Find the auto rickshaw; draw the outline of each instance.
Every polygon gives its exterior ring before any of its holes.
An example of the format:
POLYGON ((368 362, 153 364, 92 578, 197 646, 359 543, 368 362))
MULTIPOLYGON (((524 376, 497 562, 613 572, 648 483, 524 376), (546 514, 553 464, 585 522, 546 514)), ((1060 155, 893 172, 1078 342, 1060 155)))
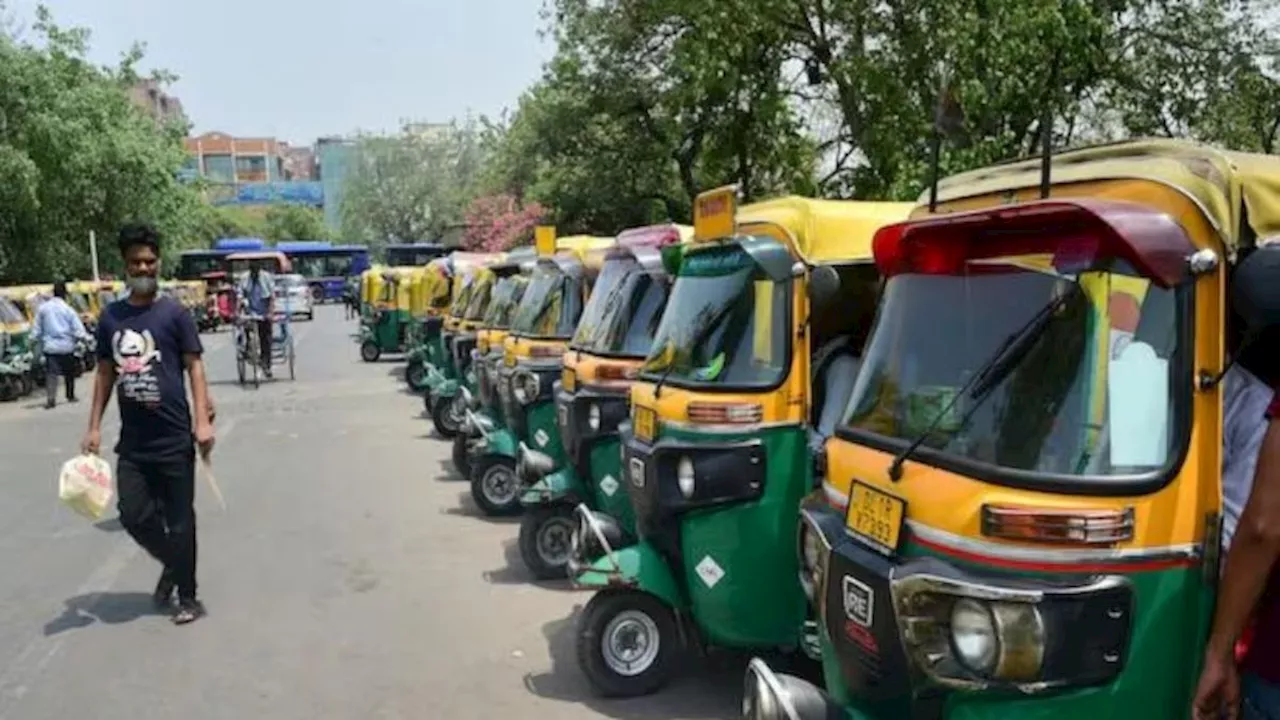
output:
POLYGON ((465 417, 465 410, 478 393, 478 369, 475 365, 480 331, 486 327, 506 327, 523 293, 524 284, 515 280, 522 270, 530 273, 535 257, 534 248, 523 248, 508 253, 498 262, 477 270, 467 307, 448 343, 456 378, 439 383, 430 388, 432 417, 436 432, 448 440, 456 437, 465 417))
POLYGON ((10 342, 17 347, 25 348, 30 355, 30 375, 33 385, 39 386, 44 384, 46 372, 45 360, 39 343, 33 342, 31 332, 39 306, 45 297, 51 294, 52 286, 48 283, 0 288, 0 295, 8 299, 21 315, 25 324, 25 330, 20 329, 10 334, 10 342))
POLYGON ((1235 259, 1280 231, 1280 158, 1231 152, 1183 141, 1136 141, 1063 152, 1048 158, 1001 164, 948 178, 937 185, 936 209, 923 202, 908 222, 881 230, 875 238, 875 259, 887 280, 880 312, 841 425, 826 447, 827 482, 803 506, 797 543, 802 582, 817 612, 816 638, 824 666, 825 692, 798 678, 776 675, 758 658, 749 667, 743 708, 749 718, 1129 718, 1187 718, 1212 612, 1221 556, 1223 411, 1228 285, 1235 259))
POLYGON ((536 579, 564 578, 569 563, 571 540, 578 523, 573 516, 576 505, 600 512, 633 534, 633 517, 626 492, 622 489, 618 427, 630 414, 628 391, 648 353, 665 305, 672 278, 663 263, 663 252, 678 252, 692 237, 691 226, 661 225, 627 230, 618 235, 617 247, 608 251, 594 289, 566 351, 560 386, 556 395, 557 425, 565 455, 558 458, 522 445, 516 471, 525 487, 520 500, 525 509, 519 536, 520 557, 536 579))
POLYGON ((413 273, 417 268, 403 267, 388 267, 382 269, 378 281, 379 294, 376 301, 377 309, 371 325, 362 326, 360 352, 362 360, 369 362, 377 362, 383 353, 402 353, 406 348, 406 336, 412 323, 412 301, 413 273))
POLYGON ((585 609, 578 631, 578 662, 593 686, 604 695, 631 696, 655 692, 670 678, 685 652, 710 647, 799 650, 806 607, 792 548, 800 500, 815 487, 812 446, 831 429, 851 383, 843 382, 874 316, 880 279, 871 260, 871 239, 876 229, 907 217, 911 204, 813 200, 789 196, 738 208, 736 187, 706 191, 695 199, 695 241, 685 252, 652 348, 631 391, 632 421, 620 429, 624 482, 635 516, 637 540, 629 544, 616 523, 593 522, 593 513, 581 513, 580 543, 596 545, 582 552, 592 562, 574 576, 577 586, 598 591, 585 609))
POLYGON ((29 339, 30 333, 30 326, 21 310, 0 290, 0 400, 7 401, 28 395, 35 387, 32 346, 29 339))
POLYGON ((480 276, 480 270, 502 260, 503 253, 472 253, 454 252, 449 258, 452 269, 452 299, 441 324, 441 335, 440 348, 442 352, 441 363, 425 365, 426 378, 423 393, 425 407, 429 416, 434 417, 436 413, 437 390, 446 383, 457 380, 459 375, 454 359, 452 343, 460 328, 480 276))
POLYGON ((496 380, 504 427, 491 430, 468 446, 472 498, 487 515, 508 515, 520 512, 520 486, 516 471, 517 453, 522 442, 554 456, 563 454, 555 418, 554 385, 561 377, 563 353, 574 332, 589 297, 606 250, 615 245, 615 238, 573 236, 556 239, 553 227, 539 227, 536 233, 537 262, 503 344, 503 365, 496 380))
POLYGON ((418 278, 426 305, 424 317, 416 324, 413 345, 406 357, 405 379, 410 388, 417 392, 425 392, 427 385, 427 365, 437 366, 441 363, 444 355, 442 331, 444 319, 451 302, 451 275, 448 258, 440 258, 421 268, 418 278))

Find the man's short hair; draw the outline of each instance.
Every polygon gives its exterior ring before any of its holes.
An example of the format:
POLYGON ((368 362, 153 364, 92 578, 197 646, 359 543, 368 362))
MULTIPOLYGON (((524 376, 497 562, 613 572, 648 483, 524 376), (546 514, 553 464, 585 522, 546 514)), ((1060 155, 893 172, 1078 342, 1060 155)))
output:
POLYGON ((140 222, 125 225, 119 233, 118 244, 119 250, 122 256, 126 255, 130 248, 140 245, 150 247, 158 256, 160 251, 160 234, 152 225, 140 222))
POLYGON ((65 281, 57 281, 53 283, 52 290, 53 296, 59 298, 66 298, 67 294, 67 285, 65 281))

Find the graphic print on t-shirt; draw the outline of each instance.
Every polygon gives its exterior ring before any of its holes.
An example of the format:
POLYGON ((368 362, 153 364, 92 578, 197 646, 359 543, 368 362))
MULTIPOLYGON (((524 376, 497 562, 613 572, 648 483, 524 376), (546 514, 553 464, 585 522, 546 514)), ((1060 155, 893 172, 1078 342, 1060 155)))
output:
POLYGON ((156 366, 161 360, 161 354, 149 329, 140 333, 127 327, 115 332, 112 339, 112 351, 119 375, 118 386, 121 397, 150 407, 158 406, 161 400, 159 379, 156 373, 156 366))

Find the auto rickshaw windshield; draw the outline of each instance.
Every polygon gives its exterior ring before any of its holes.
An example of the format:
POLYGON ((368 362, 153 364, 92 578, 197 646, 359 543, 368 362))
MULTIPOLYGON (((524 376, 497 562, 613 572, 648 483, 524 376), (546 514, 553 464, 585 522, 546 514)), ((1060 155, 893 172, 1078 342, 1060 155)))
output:
POLYGON ((500 279, 493 291, 492 297, 482 323, 483 327, 495 329, 506 329, 509 325, 528 281, 525 277, 516 275, 500 279))
POLYGON ((569 339, 574 332, 581 314, 582 304, 580 297, 581 283, 557 267, 541 264, 533 272, 531 279, 512 321, 511 332, 524 336, 538 338, 569 339))
POLYGON ((604 266, 570 346, 581 351, 603 356, 640 358, 647 354, 666 304, 667 294, 665 285, 651 274, 642 270, 639 262, 632 257, 609 260, 604 266))
POLYGON ((770 388, 783 380, 788 360, 790 281, 774 282, 739 244, 686 254, 642 372, 651 379, 663 377, 673 385, 707 386, 712 385, 739 388, 770 388))
POLYGON ((458 318, 463 317, 470 300, 475 281, 475 276, 469 275, 459 281, 463 283, 449 311, 449 315, 458 318))
POLYGON ((89 304, 87 296, 81 292, 68 292, 67 297, 67 302, 73 309, 79 313, 85 313, 89 312, 89 304))
POLYGON ((25 323, 25 318, 16 305, 10 300, 4 297, 0 297, 0 323, 8 324, 25 323))
POLYGON ((998 482, 1000 468, 1064 478, 1130 476, 1161 471, 1176 455, 1175 417, 1186 411, 1191 384, 1179 380, 1181 291, 1157 288, 1119 263, 1098 264, 1072 275, 1056 273, 1051 263, 1034 264, 1008 258, 968 262, 960 275, 903 274, 889 278, 843 422, 852 435, 894 452, 921 438, 920 457, 937 452, 942 457, 994 466, 991 479, 998 482))
POLYGON ((471 291, 469 300, 464 311, 463 319, 470 321, 479 321, 483 319, 489 303, 494 285, 490 277, 476 282, 471 291))

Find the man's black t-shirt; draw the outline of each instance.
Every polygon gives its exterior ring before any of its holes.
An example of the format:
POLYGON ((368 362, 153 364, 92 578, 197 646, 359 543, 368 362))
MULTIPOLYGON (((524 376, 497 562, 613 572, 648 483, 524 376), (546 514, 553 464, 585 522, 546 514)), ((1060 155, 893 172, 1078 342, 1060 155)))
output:
POLYGON ((193 442, 191 417, 186 393, 183 354, 201 354, 202 347, 194 319, 177 301, 159 296, 151 305, 133 306, 126 300, 115 301, 102 310, 97 329, 97 350, 99 359, 114 363, 117 373, 116 396, 120 407, 121 429, 116 454, 168 455, 191 450, 193 442))

